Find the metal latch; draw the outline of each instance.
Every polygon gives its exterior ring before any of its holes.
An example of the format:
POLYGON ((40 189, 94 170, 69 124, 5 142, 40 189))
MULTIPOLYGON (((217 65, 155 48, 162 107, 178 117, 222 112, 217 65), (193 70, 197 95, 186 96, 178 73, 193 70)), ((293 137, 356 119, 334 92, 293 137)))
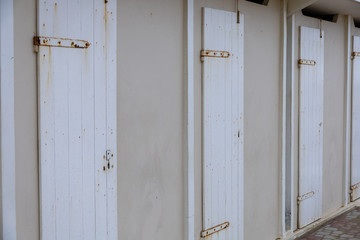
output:
POLYGON ((316 65, 316 61, 312 60, 303 59, 299 59, 298 62, 299 65, 310 65, 314 66, 316 65))
POLYGON ((229 227, 230 225, 230 223, 229 222, 225 222, 223 223, 218 225, 214 227, 210 228, 206 230, 203 230, 201 233, 201 237, 204 238, 213 234, 220 231, 225 229, 229 227))
POLYGON ((35 36, 33 39, 33 44, 36 46, 41 46, 56 47, 75 48, 88 48, 90 45, 89 41, 73 39, 61 38, 47 37, 43 37, 35 36))
POLYGON ((205 61, 204 60, 205 57, 222 58, 229 58, 231 54, 229 53, 231 52, 225 51, 208 50, 201 50, 200 54, 201 60, 201 61, 205 61))
POLYGON ((297 200, 298 204, 300 204, 300 202, 305 200, 313 196, 315 193, 316 192, 313 191, 309 192, 305 194, 298 197, 297 200))
POLYGON ((110 169, 110 161, 112 157, 111 150, 106 150, 106 160, 108 169, 110 169))

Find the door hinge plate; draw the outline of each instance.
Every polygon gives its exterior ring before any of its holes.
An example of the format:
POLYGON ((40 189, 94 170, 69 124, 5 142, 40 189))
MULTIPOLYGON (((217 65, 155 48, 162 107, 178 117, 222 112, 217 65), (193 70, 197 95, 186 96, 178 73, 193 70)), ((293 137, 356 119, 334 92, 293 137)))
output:
POLYGON ((305 200, 313 196, 314 196, 315 192, 314 191, 310 191, 312 192, 309 192, 300 196, 298 196, 297 201, 299 205, 300 203, 300 202, 305 200))
POLYGON ((204 60, 205 57, 218 58, 229 58, 231 54, 229 53, 231 52, 225 51, 209 50, 201 50, 200 54, 201 60, 201 61, 205 61, 204 60))
POLYGON ((360 182, 358 183, 357 183, 351 186, 351 191, 352 191, 360 187, 360 182))
POLYGON ((201 233, 201 237, 204 238, 213 234, 220 231, 225 229, 229 227, 230 225, 230 223, 229 222, 225 222, 223 223, 218 225, 214 227, 210 228, 206 230, 203 230, 201 233))
POLYGON ((91 44, 87 41, 83 40, 79 40, 63 38, 45 37, 34 36, 33 41, 34 46, 39 46, 56 47, 75 48, 88 48, 90 45, 91 44))
POLYGON ((360 57, 360 52, 353 52, 351 56, 353 57, 351 58, 360 57))
POLYGON ((312 60, 303 59, 299 59, 298 62, 299 65, 309 65, 314 66, 316 65, 316 61, 312 60))

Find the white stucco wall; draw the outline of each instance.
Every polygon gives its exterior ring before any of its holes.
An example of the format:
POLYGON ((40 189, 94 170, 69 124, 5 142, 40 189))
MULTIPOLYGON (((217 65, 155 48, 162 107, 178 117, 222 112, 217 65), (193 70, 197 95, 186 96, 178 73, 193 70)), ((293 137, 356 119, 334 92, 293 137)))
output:
POLYGON ((33 50, 33 42, 32 38, 36 35, 36 0, 16 0, 14 3, 14 33, 15 55, 14 59, 15 69, 15 119, 16 181, 16 211, 17 239, 39 240, 39 216, 38 177, 37 126, 37 88, 36 65, 36 54, 33 50))
POLYGON ((165 239, 184 240, 183 228, 183 188, 183 128, 184 48, 184 0, 123 0, 118 2, 118 173, 118 227, 120 239, 136 240, 145 239, 154 240, 165 239))

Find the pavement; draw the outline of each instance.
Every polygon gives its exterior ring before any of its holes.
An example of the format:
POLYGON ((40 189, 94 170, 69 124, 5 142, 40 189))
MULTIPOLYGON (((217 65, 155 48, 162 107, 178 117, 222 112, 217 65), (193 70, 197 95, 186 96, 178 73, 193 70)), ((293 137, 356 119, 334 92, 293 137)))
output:
POLYGON ((327 222, 323 225, 310 232, 303 236, 296 239, 297 240, 313 240, 328 239, 351 240, 360 240, 360 207, 355 207, 355 208, 327 222))

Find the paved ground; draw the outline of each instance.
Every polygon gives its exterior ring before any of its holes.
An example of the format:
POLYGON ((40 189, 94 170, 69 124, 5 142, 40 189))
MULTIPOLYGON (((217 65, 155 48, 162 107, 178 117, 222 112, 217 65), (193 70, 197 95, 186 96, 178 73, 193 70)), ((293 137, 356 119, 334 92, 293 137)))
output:
POLYGON ((316 229, 302 237, 296 239, 309 240, 329 239, 352 240, 360 240, 360 207, 357 207, 347 212, 328 222, 316 229))

